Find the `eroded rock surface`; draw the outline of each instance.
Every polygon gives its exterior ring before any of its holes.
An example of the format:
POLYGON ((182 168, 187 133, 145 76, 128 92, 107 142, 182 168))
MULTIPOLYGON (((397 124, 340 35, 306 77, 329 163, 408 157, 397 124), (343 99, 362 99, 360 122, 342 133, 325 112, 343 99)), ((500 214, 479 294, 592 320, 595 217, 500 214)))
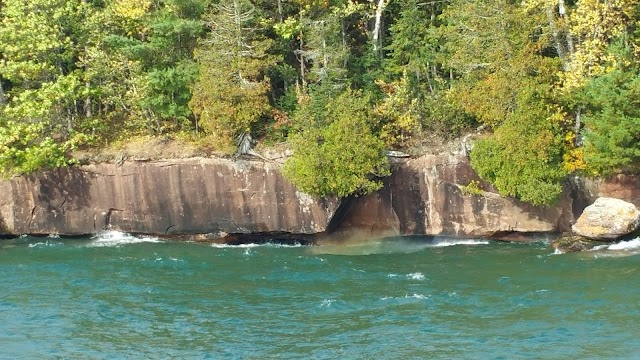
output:
POLYGON ((299 191, 284 179, 277 164, 258 162, 198 158, 180 160, 145 162, 126 162, 120 166, 112 164, 100 164, 61 169, 16 178, 0 183, 0 215, 10 233, 46 234, 55 233, 70 235, 94 233, 104 229, 113 229, 127 232, 169 235, 174 234, 211 234, 211 238, 222 237, 229 233, 245 234, 278 232, 283 233, 311 234, 324 231, 338 204, 338 199, 316 200, 299 191))
POLYGON ((558 205, 550 208, 538 207, 499 195, 491 185, 481 181, 471 167, 466 152, 449 152, 410 159, 393 159, 393 175, 385 179, 385 188, 373 194, 343 200, 340 206, 337 199, 315 199, 300 192, 283 178, 278 163, 199 158, 114 164, 99 164, 56 170, 0 181, 0 234, 46 234, 55 233, 72 235, 93 233, 109 228, 128 232, 167 235, 188 235, 191 239, 214 240, 231 233, 244 236, 226 237, 224 241, 246 241, 246 235, 259 237, 263 234, 299 234, 315 234, 327 231, 331 240, 347 239, 352 240, 399 235, 445 235, 493 238, 516 241, 568 232, 578 215, 600 195, 613 193, 631 201, 640 201, 640 177, 621 175, 610 179, 588 180, 577 178, 570 182, 558 205), (474 180, 480 185, 481 195, 465 190, 465 186, 474 180))
POLYGON ((391 235, 448 235, 478 237, 486 237, 515 240, 520 238, 509 236, 524 233, 550 233, 568 230, 573 219, 571 208, 572 199, 567 194, 563 195, 559 205, 551 208, 534 206, 514 199, 500 196, 489 184, 482 182, 471 168, 467 157, 462 154, 452 154, 427 155, 395 165, 393 175, 385 180, 385 188, 377 193, 354 199, 349 212, 345 217, 339 231, 391 235), (482 195, 473 195, 463 190, 472 181, 477 181, 483 190, 482 195))
POLYGON ((572 231, 578 235, 593 239, 616 239, 628 234, 636 230, 640 227, 640 210, 633 204, 616 198, 600 197, 591 205, 585 208, 582 214, 573 226, 572 231))

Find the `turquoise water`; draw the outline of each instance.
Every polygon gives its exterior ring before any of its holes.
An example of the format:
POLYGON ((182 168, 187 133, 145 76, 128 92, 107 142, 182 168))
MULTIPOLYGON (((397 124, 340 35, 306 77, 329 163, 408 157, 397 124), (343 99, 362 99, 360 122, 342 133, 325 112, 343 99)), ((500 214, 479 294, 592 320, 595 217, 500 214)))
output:
POLYGON ((24 238, 0 242, 0 359, 127 359, 131 358, 188 359, 625 359, 640 357, 640 240, 587 253, 554 255, 547 243, 515 244, 426 238, 396 239, 349 246, 291 247, 272 245, 229 247, 169 242, 108 232, 94 239, 24 238))

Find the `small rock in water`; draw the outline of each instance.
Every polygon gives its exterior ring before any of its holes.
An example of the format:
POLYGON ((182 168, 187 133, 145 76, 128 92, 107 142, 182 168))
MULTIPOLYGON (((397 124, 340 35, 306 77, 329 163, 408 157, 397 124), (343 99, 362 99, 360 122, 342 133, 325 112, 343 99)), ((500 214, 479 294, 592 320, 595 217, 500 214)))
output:
POLYGON ((603 242, 596 241, 580 236, 574 236, 566 236, 561 238, 557 240, 552 243, 553 248, 563 253, 577 252, 590 250, 596 246, 603 244, 603 242))
POLYGON ((572 228, 573 233, 585 237, 593 239, 612 240, 631 233, 640 227, 640 212, 634 204, 618 199, 601 197, 585 209, 572 228))

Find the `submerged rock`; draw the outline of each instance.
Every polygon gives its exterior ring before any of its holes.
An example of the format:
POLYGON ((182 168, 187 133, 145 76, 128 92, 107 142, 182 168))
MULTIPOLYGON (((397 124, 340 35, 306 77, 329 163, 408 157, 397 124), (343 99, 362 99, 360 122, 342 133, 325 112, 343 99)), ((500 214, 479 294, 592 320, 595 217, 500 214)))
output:
POLYGON ((580 236, 571 235, 562 237, 552 243, 552 247, 561 253, 565 253, 585 251, 590 250, 599 245, 605 244, 600 241, 595 241, 591 239, 580 236))
POLYGON ((586 208, 571 229, 575 234, 592 239, 606 239, 610 240, 619 238, 636 230, 640 227, 640 212, 634 204, 615 198, 600 197, 591 205, 586 208))

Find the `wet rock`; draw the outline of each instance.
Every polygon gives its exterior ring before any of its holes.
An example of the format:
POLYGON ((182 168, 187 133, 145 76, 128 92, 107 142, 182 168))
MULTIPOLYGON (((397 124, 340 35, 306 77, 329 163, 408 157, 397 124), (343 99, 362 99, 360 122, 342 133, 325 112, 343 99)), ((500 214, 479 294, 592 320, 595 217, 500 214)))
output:
POLYGON ((592 239, 616 239, 633 232, 640 227, 640 211, 634 204, 615 198, 600 197, 591 205, 585 208, 582 214, 573 226, 572 230, 575 234, 592 239))
POLYGON ((572 235, 562 237, 552 243, 552 247, 558 251, 563 253, 567 253, 585 251, 589 250, 599 245, 605 244, 604 242, 596 241, 580 236, 572 235))

